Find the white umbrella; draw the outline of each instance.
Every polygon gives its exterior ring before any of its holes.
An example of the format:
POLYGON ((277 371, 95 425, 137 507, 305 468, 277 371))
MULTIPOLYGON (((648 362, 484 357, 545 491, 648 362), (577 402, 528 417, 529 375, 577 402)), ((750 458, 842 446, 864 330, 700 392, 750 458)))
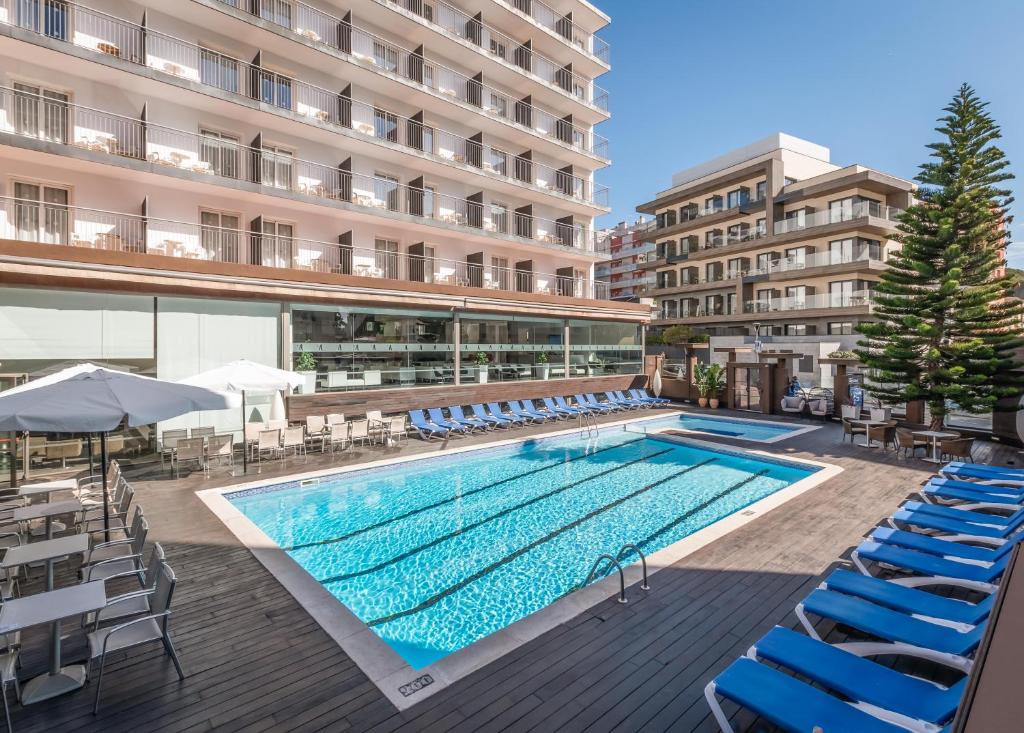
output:
POLYGON ((660 372, 661 370, 659 365, 654 372, 652 380, 652 389, 656 397, 660 397, 662 390, 662 380, 660 372))
POLYGON ((108 518, 106 475, 107 471, 106 433, 116 428, 125 420, 133 427, 169 419, 194 411, 232 408, 237 405, 237 397, 207 389, 103 368, 86 362, 0 393, 0 431, 61 432, 100 433, 105 530, 108 518))
POLYGON ((269 414, 269 420, 282 420, 286 418, 285 408, 281 392, 277 391, 274 393, 269 414))
POLYGON ((245 448, 245 404, 246 394, 269 394, 276 393, 275 403, 271 408, 271 419, 282 419, 284 415, 284 406, 280 394, 283 390, 288 392, 304 383, 304 376, 296 372, 275 368, 245 359, 240 359, 179 381, 183 384, 197 386, 241 395, 243 434, 243 472, 247 471, 247 452, 245 448), (274 418, 276 401, 280 401, 280 417, 274 418))

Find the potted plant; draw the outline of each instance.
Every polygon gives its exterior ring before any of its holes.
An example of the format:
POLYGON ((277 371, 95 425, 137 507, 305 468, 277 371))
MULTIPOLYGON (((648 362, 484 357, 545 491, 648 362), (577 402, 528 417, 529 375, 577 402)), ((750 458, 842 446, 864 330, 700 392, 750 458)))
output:
POLYGON ((295 361, 295 371, 303 376, 304 382, 299 387, 299 394, 314 394, 316 386, 316 361, 312 353, 303 351, 299 354, 295 361))
POLYGON ((538 378, 545 380, 549 379, 550 373, 550 366, 548 362, 548 356, 546 352, 539 352, 537 355, 537 364, 535 367, 535 371, 538 378))
POLYGON ((725 376, 723 367, 718 364, 699 364, 695 368, 695 382, 699 395, 698 403, 701 408, 709 406, 713 409, 717 409, 719 405, 718 395, 725 386, 725 376))
POLYGON ((489 358, 487 352, 480 351, 475 354, 474 359, 479 371, 478 383, 483 384, 488 382, 488 372, 489 358))

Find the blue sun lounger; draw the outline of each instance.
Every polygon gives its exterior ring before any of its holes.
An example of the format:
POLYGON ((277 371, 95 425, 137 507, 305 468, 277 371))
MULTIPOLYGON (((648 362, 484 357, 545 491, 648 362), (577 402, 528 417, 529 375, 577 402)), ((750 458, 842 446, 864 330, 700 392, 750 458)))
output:
POLYGON ((564 419, 568 416, 551 411, 542 405, 539 405, 531 399, 525 399, 521 401, 525 409, 531 410, 544 416, 549 419, 553 419, 557 420, 564 419))
POLYGON ((882 709, 871 712, 877 717, 884 718, 888 712, 915 722, 939 726, 952 722, 968 679, 966 675, 949 688, 907 675, 790 629, 775 627, 751 647, 747 654, 749 658, 774 664, 796 673, 847 699, 882 709))
POLYGON ((469 432, 470 428, 455 421, 445 418, 440 408, 428 408, 427 412, 432 423, 441 427, 446 428, 454 432, 463 434, 469 432))
POLYGON ((1024 526, 1024 507, 1008 507, 1004 505, 985 504, 984 506, 994 511, 989 512, 977 511, 981 508, 978 504, 970 505, 948 506, 922 502, 908 501, 902 505, 902 509, 927 513, 963 521, 1006 528, 1009 531, 1015 531, 1024 526), (996 511, 1010 512, 1003 514, 993 513, 996 511))
POLYGON ((594 408, 587 405, 569 405, 564 397, 560 396, 555 396, 554 399, 556 405, 560 408, 569 411, 574 414, 587 414, 597 412, 594 408))
POLYGON ((596 403, 597 402, 592 403, 582 394, 577 394, 573 396, 578 406, 583 406, 588 408, 592 411, 604 414, 613 413, 614 409, 611 405, 596 403))
POLYGON ((647 409, 653 406, 652 404, 644 401, 627 397, 621 390, 617 390, 611 393, 624 404, 631 404, 637 407, 647 409))
POLYGON ((624 406, 610 401, 600 402, 597 399, 594 393, 585 393, 587 404, 593 407, 606 407, 613 411, 622 411, 628 408, 624 406))
POLYGON ((627 401, 616 396, 614 392, 606 391, 604 395, 607 401, 624 409, 631 410, 639 409, 640 404, 634 401, 627 401))
POLYGON ((409 410, 408 415, 413 426, 424 440, 429 440, 436 437, 441 438, 446 438, 452 430, 435 424, 426 419, 422 410, 409 410))
POLYGON ((487 402, 487 408, 493 416, 509 420, 516 424, 525 424, 533 421, 525 417, 518 415, 513 412, 506 412, 501 410, 497 402, 487 402))
POLYGON ((860 598, 829 590, 815 589, 795 609, 802 626, 813 639, 821 640, 808 614, 841 623, 879 641, 849 642, 837 645, 861 656, 870 656, 896 654, 923 658, 968 673, 972 665, 971 658, 978 648, 984 633, 984 624, 974 626, 960 625, 956 627, 935 623, 892 610, 860 598))
POLYGON ((1003 483, 1007 485, 1020 487, 1024 485, 1024 470, 1007 467, 997 467, 959 462, 950 462, 940 468, 939 473, 944 477, 963 479, 972 479, 982 483, 1003 483))
POLYGON ((948 483, 942 483, 934 480, 927 483, 916 492, 927 502, 931 503, 942 502, 951 503, 955 502, 971 504, 993 504, 1002 505, 1012 508, 1020 508, 1024 502, 1024 494, 1015 491, 1011 488, 989 485, 973 484, 973 488, 966 488, 948 483))
POLYGON ((894 513, 888 521, 894 528, 910 527, 943 533, 948 536, 944 539, 961 541, 970 539, 1005 540, 1015 536, 1016 531, 1005 527, 962 520, 957 518, 950 518, 920 511, 901 509, 894 513))
POLYGON ((987 619, 995 602, 996 594, 990 594, 976 604, 942 596, 917 588, 909 587, 887 580, 844 569, 836 569, 824 580, 820 587, 860 598, 905 614, 946 619, 958 623, 977 625, 987 619))
POLYGON ((489 430, 493 424, 481 419, 468 417, 464 414, 462 406, 454 405, 447 408, 450 416, 453 421, 471 428, 481 430, 489 430))
POLYGON ((941 585, 947 578, 952 585, 971 588, 986 593, 994 592, 1010 558, 1006 555, 989 564, 977 564, 943 557, 870 540, 865 540, 852 553, 851 560, 860 572, 866 575, 870 574, 864 561, 886 564, 920 577, 898 578, 891 581, 911 586, 924 585, 941 585))
POLYGON ((671 403, 671 399, 654 396, 649 394, 646 388, 638 388, 636 389, 631 389, 629 392, 639 399, 648 399, 653 401, 657 404, 666 405, 671 403))
POLYGON ((553 413, 565 417, 572 417, 578 415, 578 411, 572 409, 559 407, 551 397, 546 397, 541 399, 546 408, 553 413))
POLYGON ((907 733, 907 729, 884 721, 829 694, 800 681, 793 677, 748 658, 742 658, 737 660, 705 687, 705 697, 718 724, 723 732, 733 733, 732 726, 717 700, 718 695, 756 713, 787 732, 807 733, 818 730, 828 733, 907 733))
POLYGON ((545 422, 551 418, 551 416, 533 409, 532 403, 525 401, 521 402, 516 400, 508 400, 509 408, 513 413, 527 418, 535 422, 545 422))
POLYGON ((470 407, 475 417, 496 427, 503 427, 509 429, 513 426, 513 421, 505 417, 496 416, 488 413, 482 404, 472 404, 470 407))
POLYGON ((952 559, 974 562, 994 562, 1010 553, 1013 549, 1015 542, 1004 542, 1000 540, 992 540, 989 547, 967 544, 924 534, 886 527, 878 527, 868 536, 869 540, 952 559))

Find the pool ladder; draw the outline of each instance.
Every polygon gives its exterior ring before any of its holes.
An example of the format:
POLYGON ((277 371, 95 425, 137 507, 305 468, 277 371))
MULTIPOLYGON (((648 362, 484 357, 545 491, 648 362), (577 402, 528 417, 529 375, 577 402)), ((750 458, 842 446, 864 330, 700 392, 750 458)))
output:
POLYGON ((640 557, 642 565, 642 581, 640 588, 644 591, 649 591, 648 576, 646 558, 642 551, 635 544, 627 543, 622 546, 613 558, 611 554, 603 553, 597 557, 586 578, 579 588, 584 588, 592 582, 602 563, 606 561, 617 569, 620 581, 620 590, 618 602, 624 604, 628 602, 625 593, 625 585, 624 572, 621 562, 632 550, 640 557))
POLYGON ((595 414, 590 411, 580 411, 578 414, 578 419, 579 433, 581 437, 585 435, 591 437, 599 434, 599 429, 597 423, 595 414))

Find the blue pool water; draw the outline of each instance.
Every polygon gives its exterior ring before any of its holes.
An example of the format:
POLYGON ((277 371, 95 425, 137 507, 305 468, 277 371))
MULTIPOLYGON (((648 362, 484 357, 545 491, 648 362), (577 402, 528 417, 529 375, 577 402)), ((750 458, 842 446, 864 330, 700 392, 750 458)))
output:
POLYGON ((702 415, 679 413, 677 414, 652 420, 646 420, 634 424, 634 429, 644 430, 670 428, 680 428, 733 438, 755 441, 763 441, 787 435, 806 427, 767 423, 763 421, 736 419, 724 419, 702 415))
POLYGON ((578 587, 599 553, 613 553, 630 541, 649 554, 813 473, 801 466, 697 448, 612 428, 593 438, 563 436, 323 477, 316 486, 299 486, 296 482, 226 494, 230 501, 415 668, 421 668, 544 607, 578 587))

